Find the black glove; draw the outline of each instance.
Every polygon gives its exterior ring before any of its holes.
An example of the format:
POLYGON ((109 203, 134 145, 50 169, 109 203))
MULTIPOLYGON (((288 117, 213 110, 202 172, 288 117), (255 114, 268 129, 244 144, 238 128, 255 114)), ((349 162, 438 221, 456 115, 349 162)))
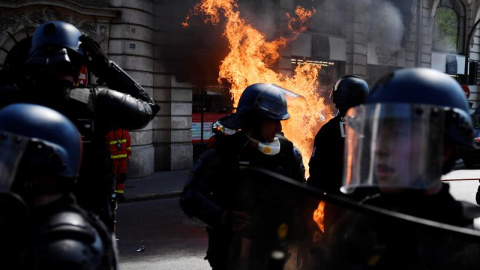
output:
POLYGON ((101 77, 108 69, 109 61, 107 56, 102 50, 100 44, 96 40, 91 37, 86 35, 82 35, 79 39, 82 43, 80 46, 84 51, 86 58, 86 62, 87 68, 89 68, 97 77, 101 77))
POLYGON ((241 231, 248 227, 250 224, 251 217, 248 213, 239 211, 225 211, 221 217, 221 221, 222 225, 227 227, 228 228, 233 231, 241 231))
POLYGON ((480 187, 479 185, 476 195, 476 201, 479 206, 480 206, 480 187))

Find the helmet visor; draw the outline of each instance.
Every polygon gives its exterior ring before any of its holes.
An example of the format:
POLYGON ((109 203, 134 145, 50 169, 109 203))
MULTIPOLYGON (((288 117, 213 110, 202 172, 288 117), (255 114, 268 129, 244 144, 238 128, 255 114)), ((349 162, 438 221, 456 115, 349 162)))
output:
POLYGON ((351 193, 355 189, 361 187, 375 187, 384 192, 393 192, 405 189, 427 189, 439 183, 441 177, 443 158, 443 135, 445 131, 445 111, 438 107, 421 104, 393 103, 363 105, 350 109, 347 114, 346 121, 345 161, 342 192, 351 193))
POLYGON ((9 191, 12 184, 16 173, 23 155, 27 148, 29 142, 28 138, 9 133, 1 133, 0 136, 0 191, 9 191))
POLYGON ((285 95, 282 93, 281 95, 277 96, 263 95, 257 99, 257 108, 261 111, 260 115, 262 118, 280 120, 287 120, 290 116, 287 111, 287 103, 285 95))

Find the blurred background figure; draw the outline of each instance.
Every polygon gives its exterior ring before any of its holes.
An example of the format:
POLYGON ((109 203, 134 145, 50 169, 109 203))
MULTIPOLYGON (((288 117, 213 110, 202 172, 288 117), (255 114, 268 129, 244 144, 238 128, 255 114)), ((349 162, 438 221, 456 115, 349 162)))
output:
POLYGON ((131 144, 131 139, 130 134, 128 130, 120 129, 110 130, 107 134, 107 146, 110 152, 110 157, 112 162, 112 166, 115 182, 115 190, 116 198, 120 201, 124 201, 124 192, 127 172, 132 153, 131 144))
POLYGON ((315 137, 313 151, 309 163, 309 168, 310 176, 307 182, 308 185, 321 189, 326 192, 337 194, 341 194, 340 189, 342 181, 344 158, 345 124, 345 115, 348 109, 364 103, 366 97, 369 91, 369 87, 365 81, 359 77, 351 75, 346 75, 339 78, 335 84, 331 92, 330 97, 338 110, 336 116, 323 125, 315 137))
POLYGON ((0 246, 2 262, 17 269, 117 269, 117 261, 114 238, 100 220, 79 207, 73 194, 81 162, 82 146, 80 134, 72 122, 58 112, 43 106, 28 104, 14 104, 0 109, 0 198, 2 202, 9 201, 8 205, 3 203, 0 218, 1 237, 0 246))

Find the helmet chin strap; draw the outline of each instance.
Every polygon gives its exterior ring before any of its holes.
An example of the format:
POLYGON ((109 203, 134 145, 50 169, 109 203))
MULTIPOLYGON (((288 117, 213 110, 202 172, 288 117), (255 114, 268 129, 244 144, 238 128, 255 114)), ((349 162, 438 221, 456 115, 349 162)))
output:
POLYGON ((257 149, 262 153, 266 155, 272 155, 270 156, 277 155, 280 151, 280 147, 281 145, 279 140, 278 137, 275 137, 271 143, 267 143, 261 142, 247 135, 248 138, 253 142, 257 144, 257 149))

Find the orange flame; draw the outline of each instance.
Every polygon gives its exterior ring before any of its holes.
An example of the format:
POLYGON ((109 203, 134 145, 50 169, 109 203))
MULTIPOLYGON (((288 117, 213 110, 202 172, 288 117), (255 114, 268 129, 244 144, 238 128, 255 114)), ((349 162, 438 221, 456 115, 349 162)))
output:
POLYGON ((295 11, 296 17, 291 18, 290 14, 288 13, 287 12, 286 16, 288 20, 288 27, 290 31, 298 33, 303 32, 308 28, 305 25, 306 21, 316 12, 315 9, 311 10, 307 10, 302 7, 298 6, 295 11))
POLYGON ((324 225, 324 217, 325 203, 324 201, 320 201, 320 202, 317 209, 314 212, 313 216, 313 220, 315 221, 322 233, 324 233, 325 228, 324 225))
POLYGON ((308 11, 298 6, 293 17, 287 15, 289 29, 293 32, 293 38, 280 37, 271 41, 267 41, 264 34, 260 32, 241 18, 240 12, 236 10, 237 5, 234 0, 203 0, 195 6, 192 13, 205 15, 205 22, 218 23, 220 19, 220 13, 224 14, 227 21, 223 35, 228 39, 230 51, 221 64, 219 75, 219 84, 223 78, 231 84, 231 92, 234 103, 236 105, 244 89, 248 86, 255 83, 272 83, 290 90, 305 98, 288 99, 288 108, 291 118, 283 123, 283 130, 286 137, 291 140, 301 153, 308 178, 308 162, 312 152, 314 138, 321 125, 320 114, 324 112, 327 119, 332 118, 332 112, 324 104, 324 100, 318 95, 318 73, 321 67, 306 63, 297 66, 292 76, 276 72, 270 66, 280 59, 280 49, 285 48, 288 42, 295 38, 306 29, 303 25, 314 11, 308 11))

